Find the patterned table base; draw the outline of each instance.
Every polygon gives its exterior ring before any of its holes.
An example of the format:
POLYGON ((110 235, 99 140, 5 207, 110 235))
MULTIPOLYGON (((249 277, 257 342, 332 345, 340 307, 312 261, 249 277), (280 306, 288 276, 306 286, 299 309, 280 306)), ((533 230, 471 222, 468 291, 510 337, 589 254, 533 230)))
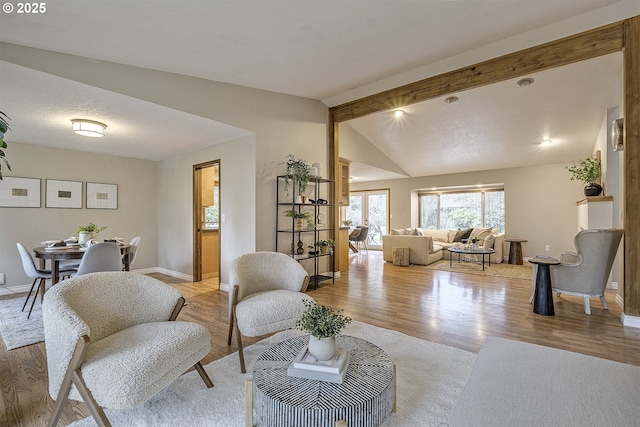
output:
POLYGON ((334 427, 339 420, 344 420, 349 427, 374 427, 382 425, 395 408, 395 380, 393 363, 385 352, 371 343, 359 338, 341 335, 337 337, 337 345, 350 353, 350 362, 345 376, 344 383, 340 384, 287 376, 287 369, 302 348, 308 344, 308 336, 301 336, 285 340, 275 345, 261 355, 255 364, 253 372, 253 396, 255 409, 262 425, 278 427, 291 426, 303 426, 334 427))

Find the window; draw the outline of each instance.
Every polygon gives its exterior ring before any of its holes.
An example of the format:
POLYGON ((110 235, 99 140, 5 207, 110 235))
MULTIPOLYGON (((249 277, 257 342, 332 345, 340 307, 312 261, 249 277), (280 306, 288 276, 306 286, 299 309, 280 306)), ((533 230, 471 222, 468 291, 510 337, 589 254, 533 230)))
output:
POLYGON ((419 207, 420 227, 427 229, 461 229, 475 227, 493 227, 500 232, 504 232, 504 189, 478 192, 421 193, 419 207))

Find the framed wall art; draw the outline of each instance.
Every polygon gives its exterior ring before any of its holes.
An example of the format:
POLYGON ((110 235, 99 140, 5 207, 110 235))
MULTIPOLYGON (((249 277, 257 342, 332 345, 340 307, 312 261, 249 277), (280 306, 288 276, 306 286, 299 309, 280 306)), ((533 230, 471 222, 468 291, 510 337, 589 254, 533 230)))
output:
POLYGON ((4 176, 0 183, 0 207, 16 207, 41 208, 41 180, 38 178, 30 178, 10 177, 4 176))
POLYGON ((47 178, 46 183, 46 197, 45 206, 48 208, 65 208, 82 209, 82 182, 74 181, 52 180, 47 178))
POLYGON ((94 183, 86 182, 86 209, 118 209, 118 186, 115 184, 94 183))

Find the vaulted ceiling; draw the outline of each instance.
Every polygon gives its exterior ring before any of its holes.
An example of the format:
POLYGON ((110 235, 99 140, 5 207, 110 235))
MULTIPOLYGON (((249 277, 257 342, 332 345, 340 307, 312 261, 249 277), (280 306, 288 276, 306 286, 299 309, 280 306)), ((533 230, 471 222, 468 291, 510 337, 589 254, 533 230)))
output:
MULTIPOLYGON (((44 14, 4 13, 0 15, 0 41, 13 44, 186 75, 316 99, 332 106, 491 57, 493 53, 549 41, 597 25, 640 14, 640 4, 630 0, 454 1, 431 2, 410 0, 297 1, 293 0, 196 1, 140 0, 135 2, 62 0, 47 4, 44 14)), ((618 103, 620 58, 614 55, 537 74, 534 85, 519 89, 513 80, 461 93, 456 104, 447 104, 438 99, 408 107, 402 122, 393 122, 381 112, 349 123, 409 176, 570 160, 589 152, 606 110, 618 103), (543 139, 555 140, 550 150, 542 151, 537 143, 543 139)), ((71 148, 67 121, 80 114, 109 122, 110 145, 86 146, 85 150, 153 160, 166 158, 245 134, 245 130, 90 86, 0 61, 0 110, 11 114, 13 129, 7 140, 71 148), (165 134, 181 132, 183 144, 157 144, 165 134)))

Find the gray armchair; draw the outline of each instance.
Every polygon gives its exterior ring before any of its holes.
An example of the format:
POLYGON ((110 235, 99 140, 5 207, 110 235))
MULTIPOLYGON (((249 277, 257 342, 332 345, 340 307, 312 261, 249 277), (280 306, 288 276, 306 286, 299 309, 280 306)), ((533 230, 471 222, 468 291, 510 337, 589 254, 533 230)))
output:
POLYGON ((561 256, 561 265, 549 267, 553 291, 559 296, 563 294, 583 296, 585 314, 591 314, 589 298, 594 297, 599 297, 604 309, 608 309, 605 299, 604 294, 608 279, 623 233, 623 229, 591 229, 580 231, 574 238, 576 252, 564 252, 561 256))

